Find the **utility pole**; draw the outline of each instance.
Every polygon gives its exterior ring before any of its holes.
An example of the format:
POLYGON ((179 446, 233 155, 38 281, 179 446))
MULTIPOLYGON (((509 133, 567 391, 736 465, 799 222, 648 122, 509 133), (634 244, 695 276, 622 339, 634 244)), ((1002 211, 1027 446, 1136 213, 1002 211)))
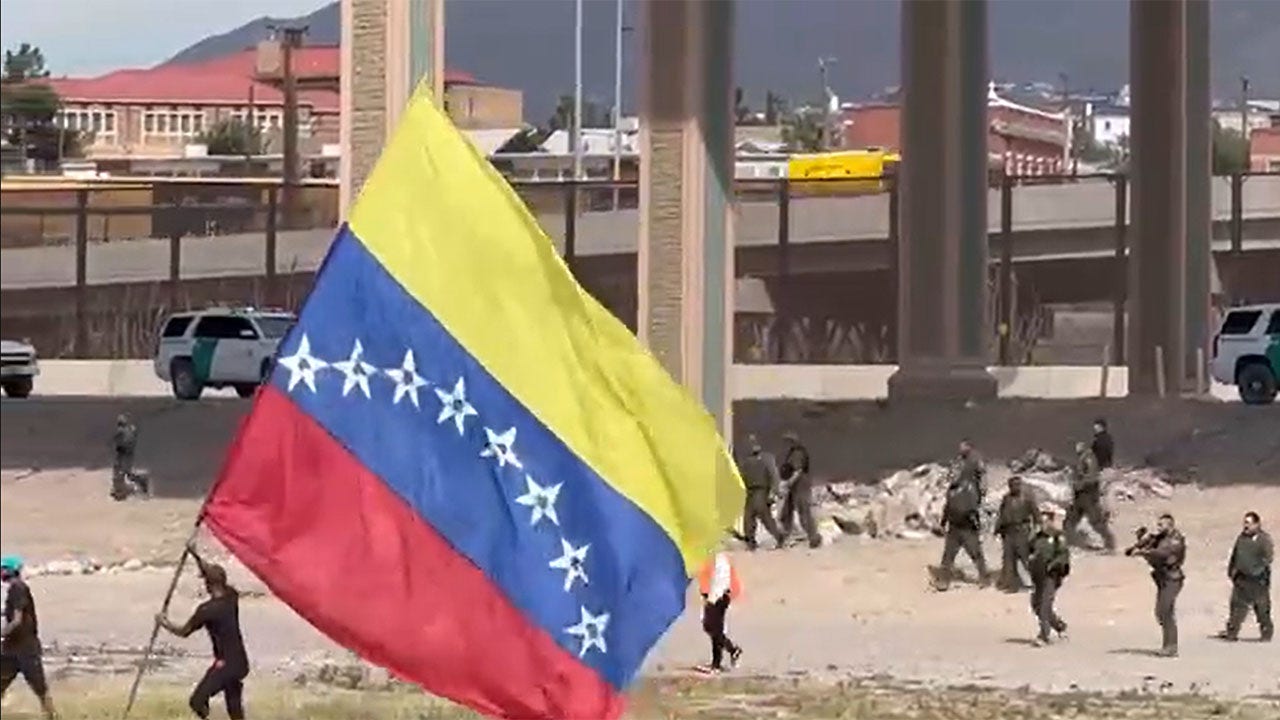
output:
POLYGON ((573 153, 573 178, 575 182, 582 179, 583 168, 582 129, 583 95, 583 34, 584 24, 583 13, 584 7, 583 0, 575 0, 575 75, 574 108, 571 136, 570 140, 573 153))
POLYGON ((1075 135, 1077 129, 1070 99, 1069 75, 1064 72, 1058 74, 1061 82, 1061 96, 1062 100, 1061 111, 1065 116, 1067 133, 1064 151, 1064 173, 1069 172, 1074 176, 1078 170, 1078 163, 1076 150, 1075 135))
MULTIPOLYGON (((622 150, 622 136, 621 121, 623 41, 624 25, 623 0, 617 0, 616 5, 614 89, 614 109, 613 114, 614 138, 613 180, 616 184, 620 179, 620 169, 622 150)), ((616 209, 618 192, 616 185, 614 190, 615 204, 616 209)))
POLYGON ((1241 129, 1241 137, 1243 141, 1244 165, 1247 170, 1251 161, 1250 138, 1250 131, 1248 119, 1248 110, 1249 90, 1250 82, 1248 77, 1242 75, 1240 79, 1241 83, 1241 105, 1240 109, 1241 129))
POLYGON ((299 183, 300 163, 298 149, 298 114, 297 81, 293 66, 293 50, 302 46, 303 39, 308 30, 307 26, 296 27, 272 28, 280 34, 284 105, 283 112, 283 172, 282 203, 284 210, 284 228, 291 228, 296 208, 296 188, 299 183))

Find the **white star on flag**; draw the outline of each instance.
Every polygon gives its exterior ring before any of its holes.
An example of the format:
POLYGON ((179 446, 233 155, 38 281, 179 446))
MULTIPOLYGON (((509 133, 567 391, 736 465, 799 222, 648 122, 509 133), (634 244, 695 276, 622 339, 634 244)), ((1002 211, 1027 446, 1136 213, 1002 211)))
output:
POLYGON ((349 360, 333 363, 332 367, 343 373, 345 377, 341 396, 346 397, 352 389, 358 386, 367 398, 371 398, 371 392, 369 384, 369 378, 376 370, 375 366, 363 360, 363 346, 358 338, 354 344, 349 360))
POLYGON ((544 516, 555 525, 559 525, 555 505, 562 483, 547 487, 541 486, 530 476, 526 474, 527 493, 517 498, 514 502, 532 508, 531 526, 535 526, 544 516))
POLYGON ((416 373, 413 351, 409 348, 406 352, 401 368, 386 369, 384 372, 396 382, 396 386, 393 399, 393 405, 398 404, 403 397, 407 394, 415 408, 419 408, 418 388, 428 385, 427 381, 416 373))
POLYGON ((466 400, 465 384, 464 379, 460 377, 451 393, 435 387, 435 392, 443 405, 437 420, 439 425, 453 418, 460 436, 465 434, 465 418, 470 415, 477 415, 477 410, 466 400))
POLYGON ((522 464, 515 454, 513 447, 517 430, 513 427, 502 433, 496 433, 491 429, 485 426, 484 430, 487 437, 487 443, 485 449, 480 453, 481 457, 495 457, 498 461, 500 467, 504 467, 509 463, 517 468, 522 469, 522 464))
POLYGON ((291 393, 299 382, 304 382, 312 393, 316 392, 315 380, 317 371, 327 367, 327 363, 311 354, 308 336, 304 333, 300 341, 297 351, 293 355, 280 358, 278 364, 288 369, 290 374, 287 390, 291 393))
POLYGON ((563 553, 560 557, 550 562, 548 566, 554 569, 566 571, 564 589, 567 593, 571 590, 575 579, 581 579, 584 585, 589 585, 589 580, 585 571, 585 560, 590 544, 577 548, 566 540, 561 538, 563 553))
POLYGON ((593 647, 597 647, 601 653, 607 653, 607 646, 604 636, 610 617, 607 612, 594 616, 584 607, 580 607, 581 619, 578 624, 566 628, 565 633, 581 638, 580 659, 593 647))

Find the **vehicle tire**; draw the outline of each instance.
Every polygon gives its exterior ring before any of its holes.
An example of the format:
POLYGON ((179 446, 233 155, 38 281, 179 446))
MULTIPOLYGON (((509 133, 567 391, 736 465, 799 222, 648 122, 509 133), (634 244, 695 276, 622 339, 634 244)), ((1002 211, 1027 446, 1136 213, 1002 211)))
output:
POLYGON ((196 375, 194 366, 190 360, 185 358, 181 358, 173 361, 171 368, 172 385, 174 396, 179 399, 188 400, 197 400, 203 392, 203 385, 199 380, 196 375))
POLYGON ((1238 371, 1236 380, 1240 397, 1245 404, 1260 405, 1268 404, 1274 401, 1277 395, 1277 379, 1267 365, 1259 362, 1253 362, 1243 367, 1238 371))
POLYGON ((28 397, 31 393, 33 389, 33 378, 29 377, 21 377, 3 382, 3 388, 4 394, 9 397, 19 399, 28 397))
POLYGON ((234 386, 237 395, 241 398, 247 399, 252 397, 259 386, 255 384, 239 383, 234 386))

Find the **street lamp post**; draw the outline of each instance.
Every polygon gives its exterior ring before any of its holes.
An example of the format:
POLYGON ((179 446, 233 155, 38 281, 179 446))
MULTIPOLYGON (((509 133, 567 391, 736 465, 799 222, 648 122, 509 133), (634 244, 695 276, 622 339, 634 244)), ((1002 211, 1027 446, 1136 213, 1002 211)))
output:
POLYGON ((573 179, 577 181, 582 179, 583 150, 582 145, 583 78, 583 0, 575 0, 575 76, 574 109, 571 136, 570 140, 573 147, 573 179))

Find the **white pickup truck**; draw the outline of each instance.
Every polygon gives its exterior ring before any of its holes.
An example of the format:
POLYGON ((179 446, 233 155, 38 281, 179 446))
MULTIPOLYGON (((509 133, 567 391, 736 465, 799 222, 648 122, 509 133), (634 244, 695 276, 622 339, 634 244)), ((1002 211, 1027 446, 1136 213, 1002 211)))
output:
POLYGON ((6 396, 13 398, 27 398, 33 390, 34 378, 39 374, 36 350, 29 343, 3 339, 0 343, 0 383, 6 396))

